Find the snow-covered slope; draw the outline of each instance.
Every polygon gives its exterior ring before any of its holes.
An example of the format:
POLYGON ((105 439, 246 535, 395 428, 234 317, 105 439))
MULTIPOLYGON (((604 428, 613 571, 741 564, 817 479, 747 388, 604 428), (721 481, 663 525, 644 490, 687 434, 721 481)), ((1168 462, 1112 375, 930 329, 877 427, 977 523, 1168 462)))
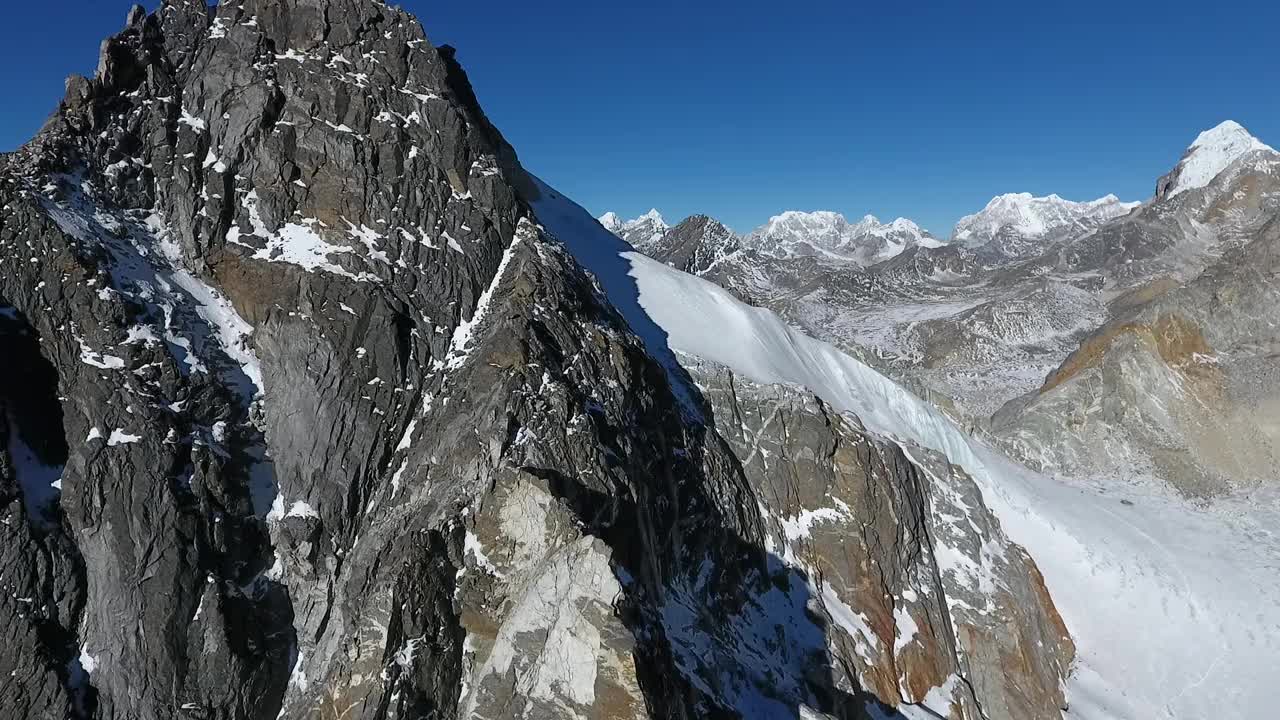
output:
POLYGON ((1163 196, 1172 197, 1189 190, 1205 187, 1219 174, 1238 159, 1248 153, 1261 150, 1268 151, 1274 150, 1253 136, 1237 122, 1228 120, 1211 129, 1202 132, 1188 148, 1174 171, 1162 181, 1160 191, 1163 196))
POLYGON ((1254 719, 1274 714, 1274 680, 1280 673, 1280 540, 1272 530, 1280 520, 1275 499, 1221 500, 1211 508, 1194 507, 1155 484, 1108 488, 1086 480, 1071 484, 1028 471, 971 438, 935 408, 836 348, 793 331, 771 312, 747 306, 716 285, 675 270, 624 247, 585 212, 544 184, 534 209, 540 221, 596 275, 611 300, 657 357, 670 364, 682 352, 725 365, 755 381, 804 385, 839 410, 856 414, 869 429, 900 441, 909 452, 912 445, 935 449, 972 474, 1010 536, 1029 550, 1044 573, 1047 585, 1078 646, 1078 661, 1069 687, 1070 717, 1095 720, 1254 719))
POLYGON ((889 223, 882 223, 875 216, 867 215, 855 223, 851 223, 841 214, 828 211, 803 212, 788 211, 771 218, 767 223, 754 231, 746 239, 746 244, 771 257, 783 258, 818 255, 870 265, 892 258, 911 246, 937 247, 942 244, 912 221, 904 218, 899 218, 889 223))

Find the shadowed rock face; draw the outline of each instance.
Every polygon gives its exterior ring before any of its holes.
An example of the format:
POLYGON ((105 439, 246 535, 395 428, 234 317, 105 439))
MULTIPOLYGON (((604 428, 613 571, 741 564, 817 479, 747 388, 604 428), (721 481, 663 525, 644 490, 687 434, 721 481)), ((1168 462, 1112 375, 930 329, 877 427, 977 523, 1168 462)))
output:
POLYGON ((935 458, 883 442, 794 389, 751 387, 687 358, 695 377, 654 359, 561 242, 544 232, 528 205, 539 191, 481 109, 450 48, 433 48, 414 19, 374 0, 244 0, 209 9, 199 0, 170 0, 105 43, 97 76, 69 80, 66 98, 36 139, 0 166, 0 343, 0 501, 4 507, 0 616, 11 640, 0 651, 1 701, 15 717, 155 720, 172 718, 867 717, 870 708, 936 701, 953 718, 1057 717, 1071 645, 1028 557, 1006 539, 970 481, 935 458))

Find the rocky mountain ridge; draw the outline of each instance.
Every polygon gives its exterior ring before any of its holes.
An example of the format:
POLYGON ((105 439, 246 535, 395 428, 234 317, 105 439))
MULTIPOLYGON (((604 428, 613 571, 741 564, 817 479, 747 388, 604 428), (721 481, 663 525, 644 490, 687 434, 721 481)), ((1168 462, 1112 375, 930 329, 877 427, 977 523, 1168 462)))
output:
POLYGON ((743 249, 742 241, 728 227, 705 215, 696 215, 687 218, 665 232, 659 241, 645 245, 645 253, 683 272, 700 273, 708 271, 719 262, 743 249))
MULTIPOLYGON (((413 17, 375 0, 165 0, 154 13, 132 9, 125 29, 104 43, 96 77, 70 79, 65 98, 39 135, 0 166, 0 334, 7 348, 0 391, 0 493, 5 510, 1 607, 10 641, 0 653, 3 704, 18 717, 107 719, 652 717, 1059 718, 1075 647, 1033 558, 1004 532, 976 480, 944 453, 867 429, 855 414, 782 377, 756 382, 727 363, 676 352, 645 306, 608 232, 529 173, 483 111, 451 47, 433 47, 413 17)), ((695 269, 731 255, 729 238, 707 220, 687 226, 695 246, 721 241, 723 255, 686 254, 695 269)), ((667 282, 692 278, 656 263, 667 282)), ((742 305, 687 307, 695 316, 742 305)))

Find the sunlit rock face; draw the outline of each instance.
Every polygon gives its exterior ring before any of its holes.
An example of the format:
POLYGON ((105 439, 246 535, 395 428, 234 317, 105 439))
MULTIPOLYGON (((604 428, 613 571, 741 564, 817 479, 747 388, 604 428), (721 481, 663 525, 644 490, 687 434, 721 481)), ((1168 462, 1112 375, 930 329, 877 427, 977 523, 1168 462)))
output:
MULTIPOLYGON (((104 48, 96 77, 71 79, 63 102, 39 136, 0 167, 0 494, 3 522, 4 703, 17 718, 477 718, 880 717, 894 713, 1001 719, 1060 717, 1075 646, 1035 562, 989 508, 977 481, 951 457, 875 431, 798 384, 756 382, 738 370, 666 348, 667 328, 642 321, 634 276, 606 277, 556 216, 565 201, 523 171, 514 151, 486 118, 451 48, 433 47, 414 18, 374 0, 169 1, 152 14, 137 10, 104 48)), ((939 376, 1035 358, 1034 396, 1000 416, 1027 458, 1064 463, 1095 438, 1055 434, 1061 408, 1156 386, 1167 414, 1114 432, 1177 430, 1197 443, 1162 455, 1165 468, 1230 461, 1261 469, 1270 426, 1240 418, 1266 416, 1267 350, 1251 346, 1276 298, 1260 278, 1274 265, 1274 233, 1260 231, 1273 207, 1267 151, 1244 142, 1245 151, 1206 183, 1194 154, 1157 201, 1138 209, 1107 200, 1084 235, 1042 236, 1043 253, 1002 239, 1000 263, 969 242, 942 243, 910 222, 790 215, 745 239, 704 215, 669 228, 658 214, 602 224, 673 271, 700 274, 940 396, 939 376), (1130 271, 1087 279, 1117 246, 1132 254, 1130 271), (1186 225, 1214 233, 1195 255, 1173 230, 1186 225), (1209 408, 1240 441, 1228 445, 1194 409, 1209 408), (1146 284, 1154 268, 1171 273, 1174 285, 1146 284)))

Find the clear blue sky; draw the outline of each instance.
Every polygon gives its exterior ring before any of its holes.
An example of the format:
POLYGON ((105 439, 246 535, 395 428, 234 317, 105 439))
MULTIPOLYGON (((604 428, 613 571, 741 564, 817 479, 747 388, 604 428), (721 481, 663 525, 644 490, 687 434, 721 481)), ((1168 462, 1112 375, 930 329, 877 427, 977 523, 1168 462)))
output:
MULTIPOLYGON (((784 209, 832 209, 852 217, 871 212, 886 220, 903 214, 944 235, 959 216, 978 210, 996 193, 1022 191, 1087 200, 1113 191, 1125 199, 1144 199, 1199 131, 1229 117, 1280 148, 1280 7, 1273 3, 1035 2, 674 2, 406 0, 403 5, 420 16, 433 42, 455 44, 486 109, 531 169, 596 213, 612 209, 630 218, 656 205, 671 221, 701 211, 746 231, 784 209)), ((11 149, 31 135, 58 101, 66 74, 93 72, 99 40, 122 25, 129 2, 113 0, 8 3, 0 36, 0 149, 11 149)))

